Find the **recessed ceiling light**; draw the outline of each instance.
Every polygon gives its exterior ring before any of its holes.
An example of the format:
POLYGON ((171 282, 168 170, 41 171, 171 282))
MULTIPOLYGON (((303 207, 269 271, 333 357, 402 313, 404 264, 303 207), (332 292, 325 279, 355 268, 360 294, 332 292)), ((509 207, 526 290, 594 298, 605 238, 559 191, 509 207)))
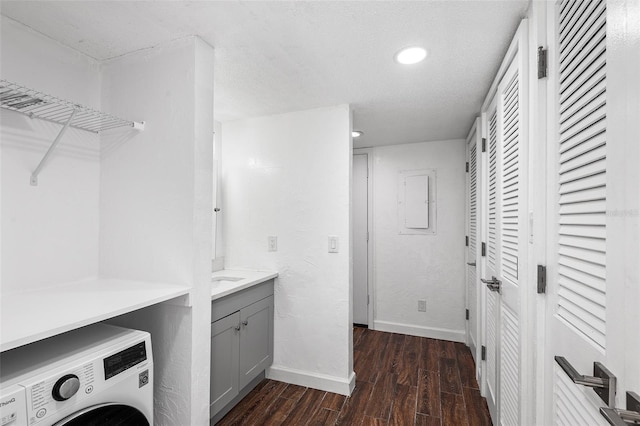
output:
POLYGON ((425 59, 427 55, 427 51, 421 47, 414 46, 412 47, 408 47, 401 50, 395 55, 395 59, 398 63, 407 65, 414 64, 420 62, 425 59))
POLYGON ((353 132, 352 130, 352 136, 353 138, 357 138, 361 136, 362 134, 363 136, 363 132, 358 130, 354 130, 353 132))

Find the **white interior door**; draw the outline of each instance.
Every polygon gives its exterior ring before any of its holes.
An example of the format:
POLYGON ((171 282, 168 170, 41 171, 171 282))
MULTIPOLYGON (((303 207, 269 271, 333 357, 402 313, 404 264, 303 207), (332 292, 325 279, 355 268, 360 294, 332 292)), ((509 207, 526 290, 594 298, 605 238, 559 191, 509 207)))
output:
POLYGON ((353 218, 352 222, 353 242, 353 322, 357 324, 369 325, 368 310, 369 295, 368 286, 368 249, 368 159, 368 154, 353 154, 353 178, 352 198, 353 218))
POLYGON ((488 154, 486 220, 486 257, 483 280, 486 302, 485 318, 486 360, 486 396, 494 424, 505 425, 518 425, 522 423, 521 412, 522 331, 521 316, 523 300, 526 289, 524 284, 527 246, 526 225, 522 219, 527 213, 526 204, 527 148, 526 143, 527 125, 526 121, 527 83, 524 61, 527 25, 523 20, 514 40, 515 52, 506 63, 506 69, 499 82, 495 96, 486 113, 488 154))
MULTIPOLYGON (((498 213, 499 209, 498 172, 498 112, 495 98, 487 112, 487 143, 488 165, 486 173, 486 199, 485 230, 484 234, 487 238, 486 247, 482 251, 482 255, 486 257, 484 268, 484 279, 487 280, 498 276, 498 213)), ((494 291, 490 291, 488 287, 482 285, 482 289, 485 293, 485 336, 486 358, 486 390, 485 395, 493 421, 497 424, 498 414, 498 377, 499 367, 498 360, 500 337, 500 302, 499 294, 494 291)))
POLYGON ((520 58, 521 52, 513 61, 499 87, 498 111, 500 135, 500 145, 499 162, 500 167, 499 226, 498 260, 499 270, 498 279, 501 280, 500 307, 500 346, 499 425, 521 425, 521 346, 522 342, 521 311, 521 304, 525 273, 524 268, 526 245, 525 221, 521 218, 526 217, 527 211, 524 207, 527 198, 525 192, 526 163, 524 159, 526 151, 525 140, 525 131, 523 108, 526 104, 523 92, 527 82, 522 78, 520 58))
POLYGON ((468 315, 467 330, 468 338, 468 342, 472 354, 477 365, 476 349, 479 342, 478 329, 479 310, 478 273, 479 269, 478 254, 478 215, 479 205, 478 174, 479 170, 478 153, 479 120, 474 125, 467 141, 467 162, 468 166, 466 195, 467 197, 467 249, 466 260, 467 264, 466 271, 466 292, 468 315))
MULTIPOLYGON (((482 251, 482 255, 487 257, 484 264, 484 275, 487 280, 497 276, 497 240, 498 200, 498 138, 496 101, 494 100, 487 113, 487 142, 488 165, 485 178, 486 200, 485 229, 484 234, 487 238, 486 247, 482 251)), ((494 424, 498 417, 497 405, 498 389, 499 317, 499 294, 490 290, 485 286, 480 287, 485 295, 485 326, 486 368, 485 395, 494 424)))
POLYGON ((559 1, 548 13, 551 45, 549 95, 550 102, 548 159, 549 193, 548 199, 550 232, 548 238, 549 299, 547 317, 547 381, 549 385, 547 404, 551 405, 549 424, 607 425, 598 408, 607 405, 593 390, 573 383, 553 357, 562 355, 579 374, 591 376, 594 372, 594 362, 600 362, 618 378, 616 406, 625 408, 625 391, 640 392, 640 363, 637 351, 640 347, 640 334, 638 330, 638 264, 640 260, 638 190, 639 88, 640 51, 638 47, 640 32, 640 9, 636 0, 559 1))

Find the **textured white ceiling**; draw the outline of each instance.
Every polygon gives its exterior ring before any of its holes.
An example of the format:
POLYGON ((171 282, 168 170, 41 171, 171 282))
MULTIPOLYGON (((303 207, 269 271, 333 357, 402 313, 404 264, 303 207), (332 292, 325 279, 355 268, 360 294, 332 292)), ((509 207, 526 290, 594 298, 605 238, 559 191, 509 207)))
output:
POLYGON ((358 147, 460 138, 466 136, 511 39, 528 6, 528 0, 476 1, 265 1, 261 2, 171 1, 4 1, 0 3, 0 13, 98 60, 107 59, 190 35, 197 35, 215 47, 215 119, 223 121, 347 103, 354 109, 354 127, 366 133, 353 142, 358 147), (417 65, 403 66, 394 62, 393 56, 401 47, 420 44, 428 49, 427 60, 417 65))

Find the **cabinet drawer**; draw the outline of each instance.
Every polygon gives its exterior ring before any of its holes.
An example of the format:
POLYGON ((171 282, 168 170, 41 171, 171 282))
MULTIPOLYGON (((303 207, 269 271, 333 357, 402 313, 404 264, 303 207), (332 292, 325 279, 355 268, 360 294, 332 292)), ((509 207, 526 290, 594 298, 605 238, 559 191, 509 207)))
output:
POLYGON ((214 301, 212 302, 211 309, 211 322, 214 322, 231 314, 247 306, 273 295, 274 290, 274 280, 272 279, 262 283, 214 301))

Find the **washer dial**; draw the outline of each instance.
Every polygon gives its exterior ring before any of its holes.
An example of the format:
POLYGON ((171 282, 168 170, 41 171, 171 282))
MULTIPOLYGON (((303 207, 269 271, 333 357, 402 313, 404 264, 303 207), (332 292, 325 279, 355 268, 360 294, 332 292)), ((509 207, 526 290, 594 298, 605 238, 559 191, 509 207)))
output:
POLYGON ((80 381, 77 375, 71 374, 67 374, 56 381, 55 385, 53 386, 52 393, 53 398, 57 401, 63 401, 67 400, 76 394, 79 389, 80 385, 80 381))

